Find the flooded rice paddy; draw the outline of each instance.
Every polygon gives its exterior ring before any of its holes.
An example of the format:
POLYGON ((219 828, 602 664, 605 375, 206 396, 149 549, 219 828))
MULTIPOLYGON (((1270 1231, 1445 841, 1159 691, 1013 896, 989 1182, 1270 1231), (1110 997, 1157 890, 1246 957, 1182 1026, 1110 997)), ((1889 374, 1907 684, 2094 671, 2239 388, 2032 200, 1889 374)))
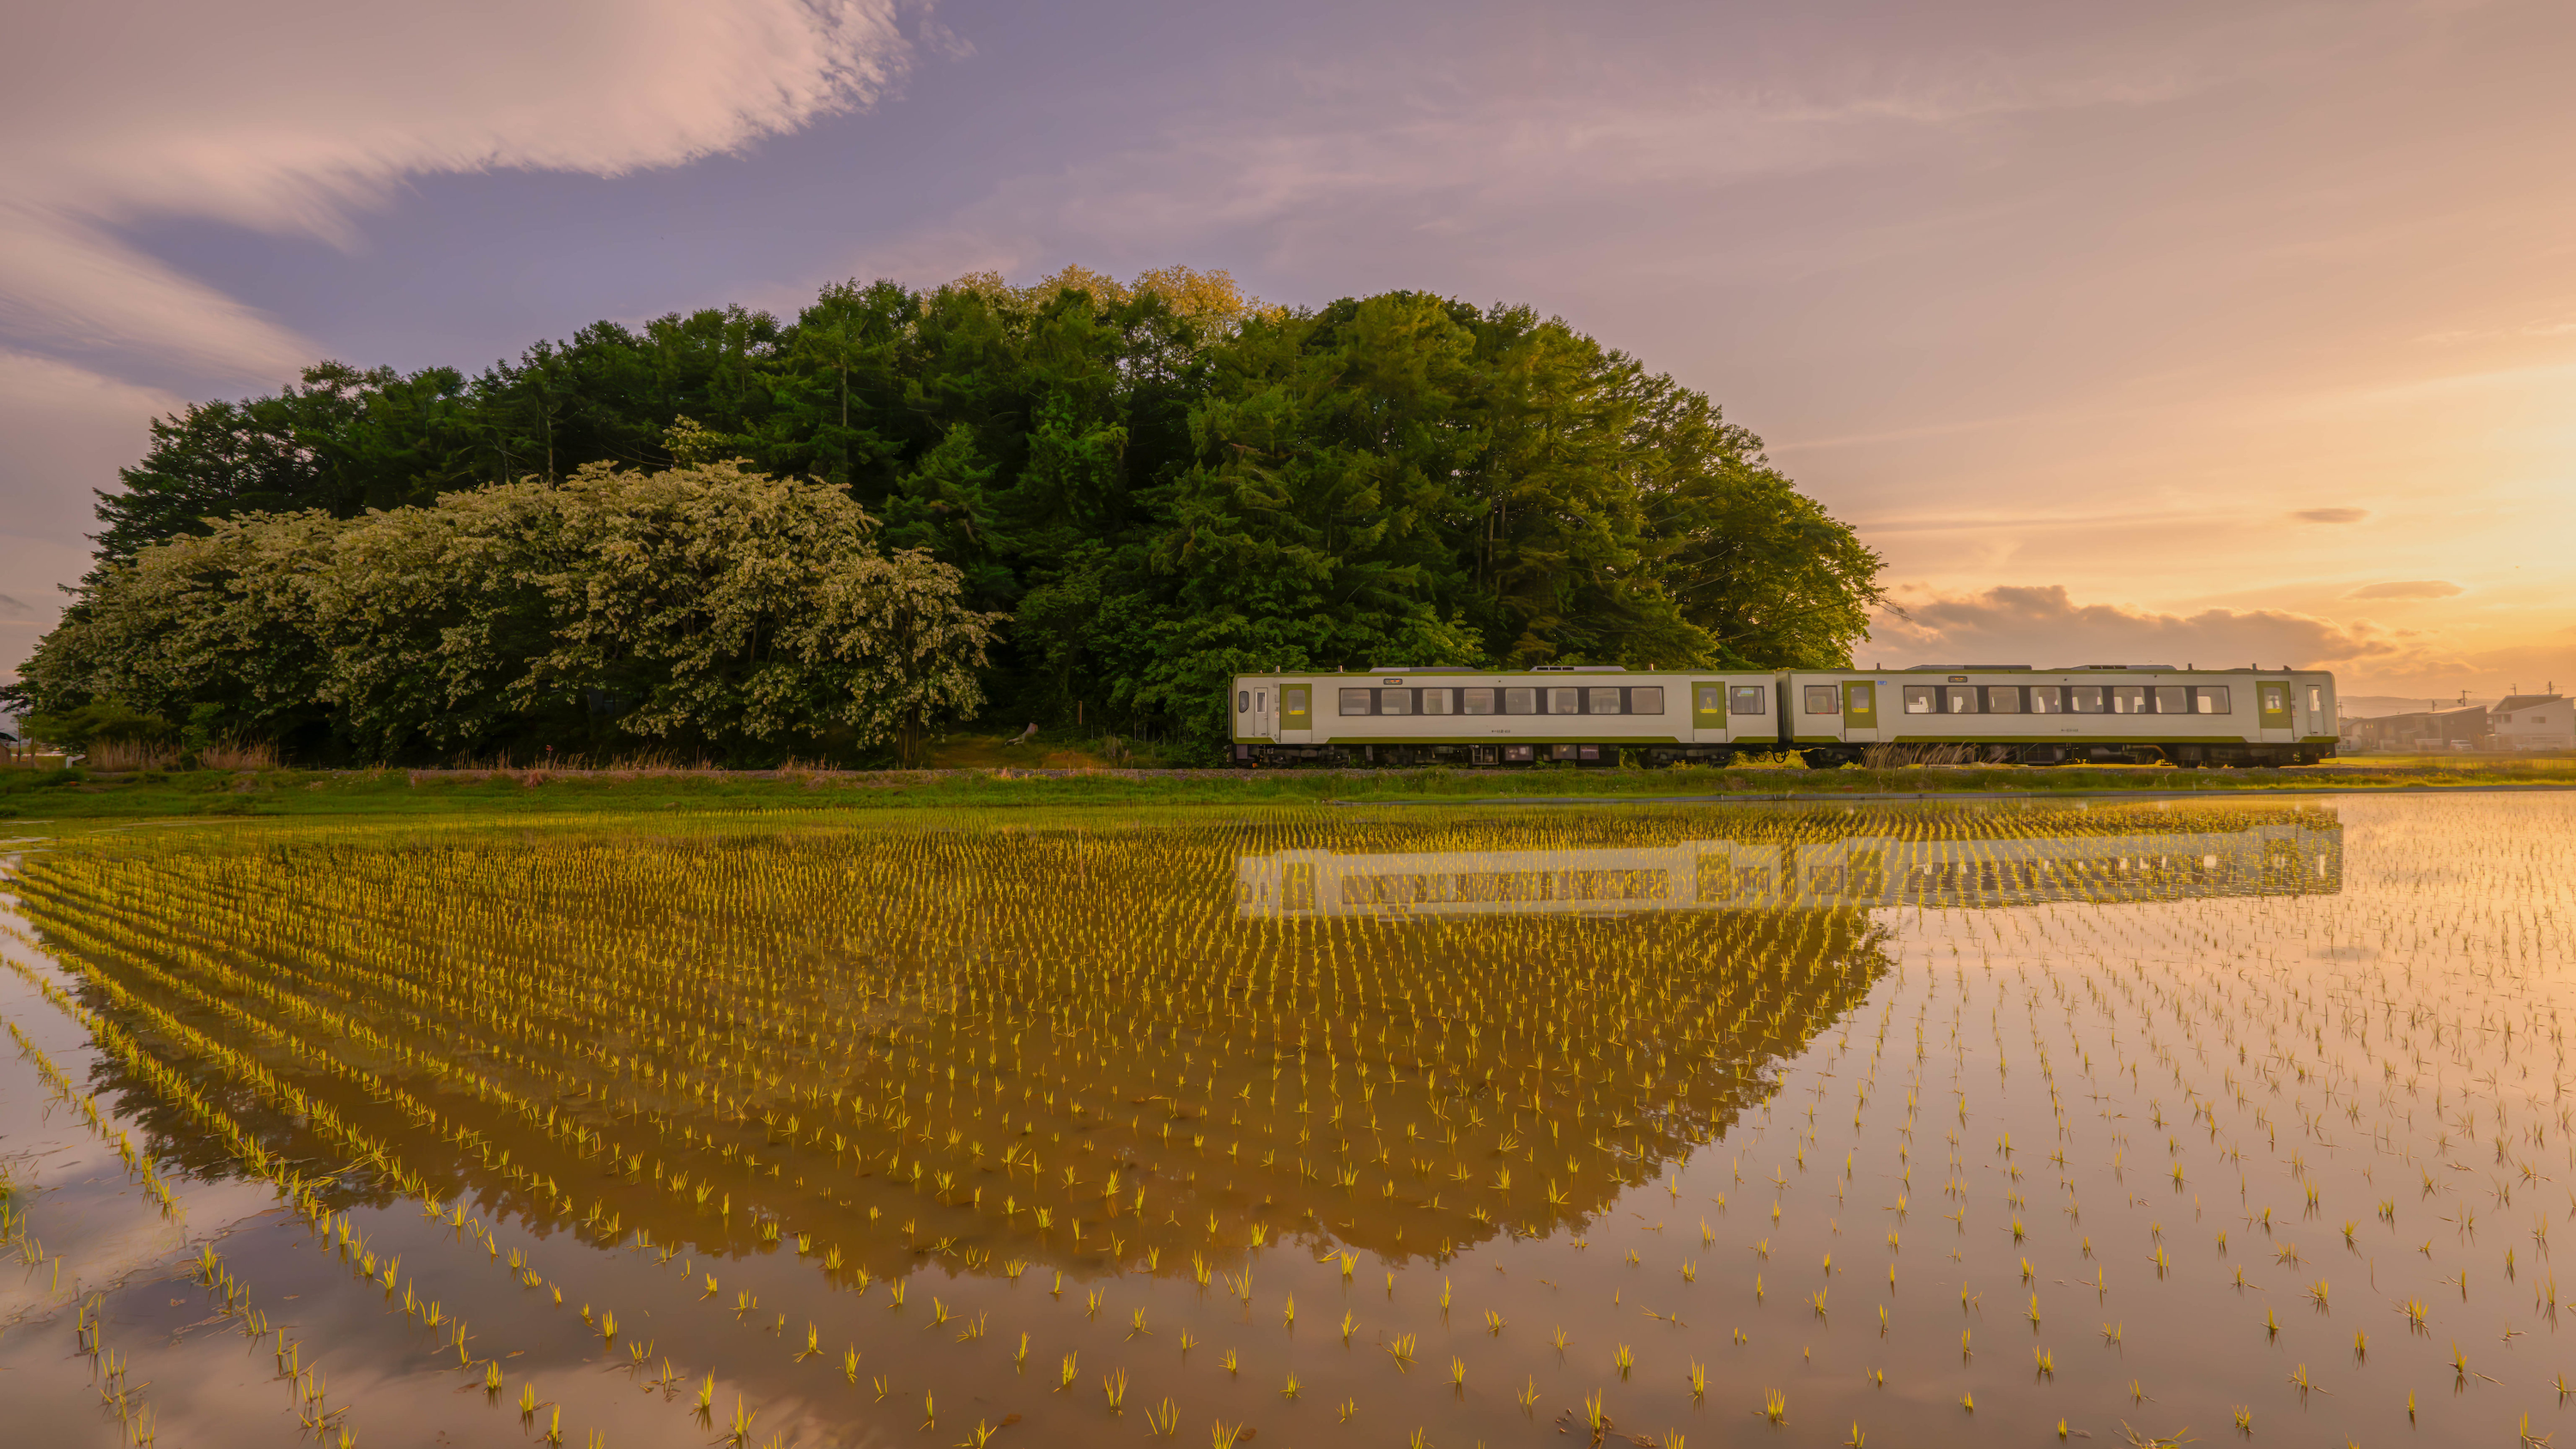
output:
POLYGON ((1007 814, 929 822, 178 827, 14 846, 1 945, 1 1382, 13 1443, 189 1445, 1888 1445, 2255 1440, 2301 1444, 2536 1444, 2569 1412, 2551 1234, 2576 1235, 2576 1148, 2562 1018, 2576 1005, 2576 803, 2530 796, 2298 804, 1007 814))

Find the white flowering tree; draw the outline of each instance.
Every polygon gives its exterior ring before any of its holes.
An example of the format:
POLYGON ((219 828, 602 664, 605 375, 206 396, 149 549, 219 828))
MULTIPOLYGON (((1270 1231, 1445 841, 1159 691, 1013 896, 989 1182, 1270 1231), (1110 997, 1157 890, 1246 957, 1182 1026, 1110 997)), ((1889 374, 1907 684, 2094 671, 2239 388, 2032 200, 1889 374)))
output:
POLYGON ((592 464, 555 486, 533 481, 445 495, 436 504, 333 520, 318 512, 222 519, 211 534, 148 548, 103 576, 30 660, 24 675, 41 708, 61 710, 105 698, 174 718, 220 710, 227 730, 270 737, 324 727, 360 758, 389 758, 540 743, 605 714, 620 737, 741 756, 831 745, 864 749, 896 742, 910 758, 933 722, 972 716, 983 702, 977 676, 1001 616, 963 607, 959 572, 919 551, 882 549, 876 523, 839 488, 708 463, 650 473, 592 464))

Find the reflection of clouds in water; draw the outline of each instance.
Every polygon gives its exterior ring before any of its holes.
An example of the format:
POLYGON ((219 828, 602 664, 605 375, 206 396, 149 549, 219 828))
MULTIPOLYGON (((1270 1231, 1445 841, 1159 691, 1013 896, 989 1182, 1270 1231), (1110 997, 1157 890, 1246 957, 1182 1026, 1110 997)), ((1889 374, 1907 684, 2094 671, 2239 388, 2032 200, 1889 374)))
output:
MULTIPOLYGON (((1854 835, 1827 841, 1694 840, 1659 846, 1390 854, 1299 850, 1237 859, 1237 913, 1249 917, 1535 914, 1594 915, 1686 910, 1926 907, 1989 908, 2067 901, 2097 903, 2218 897, 2334 894, 2342 888, 2341 828, 2331 813, 2283 808, 2217 821, 2174 818, 2165 828, 2105 829, 1958 839, 1914 838, 1911 832, 1854 835)), ((2073 825, 2100 818, 2071 815, 2056 823, 2073 825)))

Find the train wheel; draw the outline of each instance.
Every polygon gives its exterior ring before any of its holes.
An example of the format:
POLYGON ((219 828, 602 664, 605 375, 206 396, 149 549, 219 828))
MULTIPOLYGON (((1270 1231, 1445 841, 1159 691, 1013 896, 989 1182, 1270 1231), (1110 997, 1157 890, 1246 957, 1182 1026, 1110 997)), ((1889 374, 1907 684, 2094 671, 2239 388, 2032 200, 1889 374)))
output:
POLYGON ((1800 752, 1805 768, 1812 770, 1823 770, 1835 768, 1844 762, 1840 752, 1828 749, 1811 749, 1800 752))

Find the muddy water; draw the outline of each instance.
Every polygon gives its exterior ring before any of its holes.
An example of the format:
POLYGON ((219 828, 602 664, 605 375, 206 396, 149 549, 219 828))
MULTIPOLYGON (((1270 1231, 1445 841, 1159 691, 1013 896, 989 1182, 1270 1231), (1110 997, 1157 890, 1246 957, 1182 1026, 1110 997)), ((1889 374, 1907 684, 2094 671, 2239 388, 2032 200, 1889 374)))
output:
POLYGON ((1227 1443, 1974 1443, 2163 1435, 2450 1443, 2553 1433, 2562 1408, 2550 1230, 2576 1207, 2559 1014, 2569 987, 2571 807, 2550 796, 2300 806, 1045 816, 1031 811, 923 825, 251 827, 96 838, 19 855, 1 980, 0 1141, 12 1182, 0 1363, 15 1422, 46 1444, 485 1444, 1227 1443))

